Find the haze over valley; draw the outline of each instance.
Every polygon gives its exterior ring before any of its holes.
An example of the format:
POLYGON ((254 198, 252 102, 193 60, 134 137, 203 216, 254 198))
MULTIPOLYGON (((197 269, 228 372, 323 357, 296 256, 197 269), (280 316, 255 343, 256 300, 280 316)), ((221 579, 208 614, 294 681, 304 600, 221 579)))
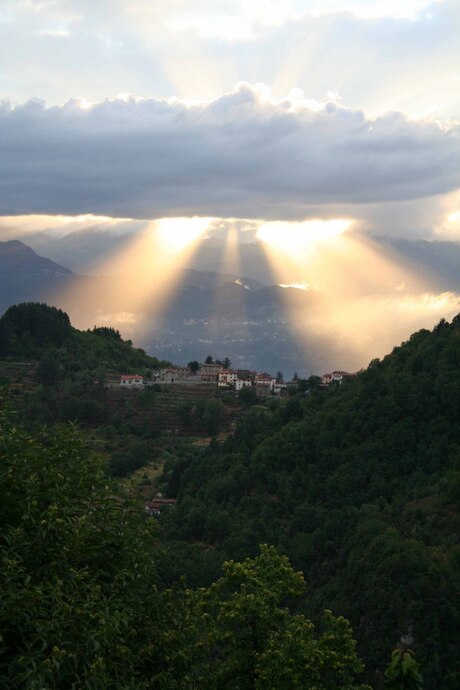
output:
POLYGON ((277 242, 276 224, 205 220, 197 233, 193 220, 182 219, 162 221, 184 235, 177 245, 166 245, 163 224, 84 217, 80 219, 63 218, 55 227, 51 218, 11 219, 7 236, 20 235, 21 241, 8 240, 0 245, 0 259, 4 262, 1 309, 19 301, 44 299, 66 310, 78 327, 113 326, 153 355, 181 364, 213 354, 230 357, 235 365, 304 376, 336 368, 355 371, 381 356, 419 327, 431 327, 441 318, 449 318, 457 313, 460 303, 460 244, 451 241, 391 238, 387 236, 372 238, 347 228, 326 236, 312 226, 313 237, 299 242, 299 232, 308 233, 310 228, 292 225, 294 250, 277 242))

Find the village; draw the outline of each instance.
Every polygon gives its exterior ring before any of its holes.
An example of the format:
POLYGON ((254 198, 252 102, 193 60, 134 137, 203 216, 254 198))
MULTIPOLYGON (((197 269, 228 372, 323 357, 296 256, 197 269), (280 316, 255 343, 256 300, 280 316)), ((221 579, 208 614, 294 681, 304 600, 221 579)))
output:
MULTIPOLYGON (((233 390, 237 393, 246 388, 252 388, 258 397, 279 396, 285 395, 291 387, 298 388, 300 381, 296 374, 292 380, 285 382, 282 372, 278 372, 275 377, 266 372, 260 372, 247 369, 231 369, 228 360, 220 361, 207 361, 212 358, 208 358, 204 363, 190 362, 188 366, 182 366, 170 367, 151 372, 150 377, 137 374, 121 374, 119 384, 122 388, 131 389, 157 384, 178 385, 203 385, 215 387, 221 390, 233 390)), ((357 375, 337 370, 318 377, 309 377, 316 379, 318 388, 326 388, 335 385, 339 385, 357 375)))

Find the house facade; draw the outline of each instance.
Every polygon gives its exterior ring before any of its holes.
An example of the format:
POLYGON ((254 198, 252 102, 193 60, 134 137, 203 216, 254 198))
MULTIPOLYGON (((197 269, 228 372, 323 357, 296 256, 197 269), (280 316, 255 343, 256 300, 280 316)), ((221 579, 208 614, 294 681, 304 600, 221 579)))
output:
POLYGON ((209 382, 218 382, 219 374, 224 371, 223 365, 215 363, 205 363, 201 365, 199 375, 201 380, 209 382))
POLYGON ((131 388, 136 387, 143 386, 144 381, 144 377, 139 375, 120 375, 120 386, 127 388, 131 388))

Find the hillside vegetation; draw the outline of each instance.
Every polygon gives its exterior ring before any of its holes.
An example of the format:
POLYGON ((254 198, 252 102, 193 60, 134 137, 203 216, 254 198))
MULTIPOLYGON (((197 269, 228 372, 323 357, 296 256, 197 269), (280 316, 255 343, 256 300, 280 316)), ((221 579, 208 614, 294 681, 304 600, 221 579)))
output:
MULTIPOLYGON (((460 622, 458 598, 460 551, 457 541, 459 523, 458 502, 460 495, 460 315, 450 324, 443 321, 431 332, 422 329, 381 361, 376 360, 353 381, 332 391, 319 391, 256 411, 242 420, 232 439, 203 451, 199 457, 185 458, 165 473, 162 480, 169 494, 180 499, 176 508, 164 517, 163 530, 175 556, 195 543, 215 548, 216 558, 206 558, 207 570, 189 572, 191 578, 213 579, 219 559, 255 556, 260 543, 273 544, 304 572, 308 587, 303 610, 315 620, 325 606, 350 619, 357 635, 360 653, 365 659, 370 683, 380 685, 388 651, 402 639, 414 645, 425 670, 426 689, 453 690, 460 686, 458 647, 460 622)), ((178 574, 172 558, 170 575, 178 574)), ((187 570, 186 558, 180 568, 187 570)))
POLYGON ((105 378, 120 369, 142 373, 161 365, 108 327, 84 333, 73 329, 65 313, 45 305, 25 304, 10 308, 0 320, 0 350, 10 374, 23 377, 6 394, 20 402, 16 418, 7 409, 0 418, 0 477, 2 484, 0 559, 1 632, 0 675, 8 688, 119 688, 303 690, 353 690, 360 677, 376 690, 382 687, 390 650, 400 645, 387 672, 387 687, 399 688, 399 676, 412 668, 412 689, 422 687, 409 647, 415 650, 424 672, 424 690, 456 690, 460 684, 458 657, 460 547, 458 543, 460 483, 460 315, 451 324, 442 320, 432 332, 423 330, 348 383, 325 391, 308 385, 284 401, 276 399, 247 409, 226 441, 199 448, 181 437, 181 429, 161 438, 161 420, 167 417, 182 424, 182 433, 200 429, 215 436, 223 406, 221 400, 168 400, 172 395, 153 386, 134 393, 109 395, 105 378), (160 519, 146 519, 142 503, 127 501, 128 485, 108 478, 125 476, 150 462, 156 472, 148 490, 179 499, 160 519), (365 668, 363 677, 347 620, 351 622, 365 668), (80 433, 60 422, 79 421, 80 433))
POLYGON ((0 357, 16 357, 39 359, 47 355, 50 372, 52 361, 58 370, 55 375, 63 377, 66 373, 86 371, 95 372, 102 369, 108 371, 116 372, 158 367, 162 364, 155 358, 148 356, 144 351, 133 347, 131 341, 122 340, 120 333, 112 328, 103 327, 95 328, 91 331, 80 331, 72 327, 68 315, 60 309, 43 304, 31 302, 10 306, 0 319, 0 357))
POLYGON ((159 367, 169 365, 134 347, 130 341, 124 341, 117 330, 106 327, 95 328, 90 331, 81 331, 72 327, 68 315, 55 307, 37 303, 24 303, 10 307, 0 319, 0 383, 9 385, 9 395, 24 422, 29 428, 64 422, 77 422, 85 431, 86 442, 95 450, 104 454, 111 474, 121 477, 147 466, 154 471, 175 452, 182 436, 189 437, 214 435, 231 425, 235 404, 223 406, 216 390, 211 387, 154 385, 136 390, 123 390, 118 386, 120 373, 137 373, 151 379, 159 367))
POLYGON ((367 690, 354 680, 362 669, 348 623, 326 611, 317 630, 308 619, 293 610, 305 587, 302 574, 294 571, 287 560, 270 547, 262 547, 257 558, 225 565, 222 577, 208 589, 190 590, 181 585, 167 590, 158 587, 157 567, 161 556, 157 549, 154 520, 146 519, 136 505, 117 497, 117 488, 106 476, 102 461, 84 449, 76 432, 69 428, 44 429, 31 435, 25 431, 0 399, 0 483, 3 489, 0 510, 0 686, 7 690, 265 690, 275 687, 292 690, 314 687, 318 690, 367 690))

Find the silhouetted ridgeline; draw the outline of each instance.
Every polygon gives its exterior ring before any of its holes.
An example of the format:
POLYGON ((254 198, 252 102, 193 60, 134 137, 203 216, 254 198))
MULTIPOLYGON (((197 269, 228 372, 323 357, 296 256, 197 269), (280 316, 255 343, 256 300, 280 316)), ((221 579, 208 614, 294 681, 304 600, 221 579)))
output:
POLYGON ((123 341, 118 331, 105 327, 95 328, 91 331, 80 331, 71 326, 68 315, 61 310, 41 303, 29 302, 11 306, 0 318, 0 357, 22 357, 39 359, 44 356, 59 360, 60 368, 98 369, 102 367, 112 372, 128 371, 133 368, 158 368, 161 364, 156 358, 148 356, 144 351, 133 347, 131 341, 123 341))

